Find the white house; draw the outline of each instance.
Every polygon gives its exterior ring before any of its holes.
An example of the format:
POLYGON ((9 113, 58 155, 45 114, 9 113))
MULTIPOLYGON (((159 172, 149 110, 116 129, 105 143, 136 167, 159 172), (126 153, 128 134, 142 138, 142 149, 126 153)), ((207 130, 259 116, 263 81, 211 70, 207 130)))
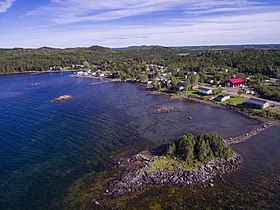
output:
POLYGON ((87 76, 88 74, 88 72, 80 71, 79 70, 76 74, 80 76, 87 76))
POLYGON ((219 95, 218 98, 217 96, 215 100, 218 101, 222 102, 227 100, 230 99, 230 95, 219 95))
POLYGON ((209 95, 213 94, 213 89, 205 88, 199 88, 198 92, 201 94, 205 95, 209 95))
POLYGON ((276 80, 277 81, 273 84, 276 86, 280 86, 280 79, 276 80))

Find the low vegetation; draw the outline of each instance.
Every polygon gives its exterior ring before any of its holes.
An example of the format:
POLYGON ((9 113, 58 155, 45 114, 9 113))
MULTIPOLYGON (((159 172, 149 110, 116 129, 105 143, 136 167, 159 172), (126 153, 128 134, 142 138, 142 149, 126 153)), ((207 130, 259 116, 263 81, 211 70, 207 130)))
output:
POLYGON ((242 111, 250 115, 255 116, 266 118, 272 120, 280 120, 280 114, 276 112, 275 112, 268 108, 259 110, 260 109, 255 109, 243 108, 242 111))

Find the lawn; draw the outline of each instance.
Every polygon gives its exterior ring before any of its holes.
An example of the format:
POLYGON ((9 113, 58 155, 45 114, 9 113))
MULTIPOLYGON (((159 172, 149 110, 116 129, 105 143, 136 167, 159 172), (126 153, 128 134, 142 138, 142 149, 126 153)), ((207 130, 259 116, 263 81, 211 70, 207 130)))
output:
POLYGON ((235 106, 243 103, 247 101, 249 99, 247 98, 240 97, 236 96, 232 96, 231 94, 231 98, 221 103, 224 104, 235 105, 235 106))
POLYGON ((198 90, 192 90, 183 92, 185 95, 190 96, 194 96, 192 97, 200 99, 204 100, 208 100, 212 97, 214 96, 212 95, 204 95, 199 93, 198 90))

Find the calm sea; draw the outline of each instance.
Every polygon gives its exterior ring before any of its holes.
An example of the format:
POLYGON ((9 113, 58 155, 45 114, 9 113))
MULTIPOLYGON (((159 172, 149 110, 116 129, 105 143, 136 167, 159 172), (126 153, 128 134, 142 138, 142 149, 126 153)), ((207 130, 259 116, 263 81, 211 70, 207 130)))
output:
MULTIPOLYGON (((70 185, 84 174, 91 172, 101 172, 112 165, 109 156, 120 150, 131 148, 138 150, 156 148, 166 140, 168 141, 188 132, 199 133, 214 132, 224 137, 231 137, 241 134, 258 126, 258 122, 235 113, 219 108, 207 106, 199 103, 179 101, 169 101, 166 97, 146 95, 145 88, 139 85, 127 83, 112 83, 94 84, 100 81, 96 79, 77 78, 69 77, 70 73, 52 73, 48 74, 0 76, 0 209, 59 209, 60 200, 70 185), (149 113, 150 109, 161 105, 181 108, 182 112, 157 115, 149 113), (65 94, 73 96, 73 100, 67 102, 57 103, 50 102, 52 99, 65 94)), ((247 150, 248 146, 244 145, 237 149, 242 152, 247 150)))

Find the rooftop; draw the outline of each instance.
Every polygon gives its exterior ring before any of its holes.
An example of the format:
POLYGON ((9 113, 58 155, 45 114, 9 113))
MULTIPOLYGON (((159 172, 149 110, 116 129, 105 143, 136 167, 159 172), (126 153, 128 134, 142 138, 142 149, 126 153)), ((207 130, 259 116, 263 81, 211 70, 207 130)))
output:
POLYGON ((250 103, 258 105, 263 105, 269 101, 254 98, 250 98, 247 102, 246 100, 246 103, 250 103))
POLYGON ((202 87, 198 89, 206 91, 208 91, 213 89, 202 87))
POLYGON ((229 81, 233 84, 237 84, 244 83, 244 80, 243 80, 239 78, 234 78, 236 79, 230 79, 229 81))

